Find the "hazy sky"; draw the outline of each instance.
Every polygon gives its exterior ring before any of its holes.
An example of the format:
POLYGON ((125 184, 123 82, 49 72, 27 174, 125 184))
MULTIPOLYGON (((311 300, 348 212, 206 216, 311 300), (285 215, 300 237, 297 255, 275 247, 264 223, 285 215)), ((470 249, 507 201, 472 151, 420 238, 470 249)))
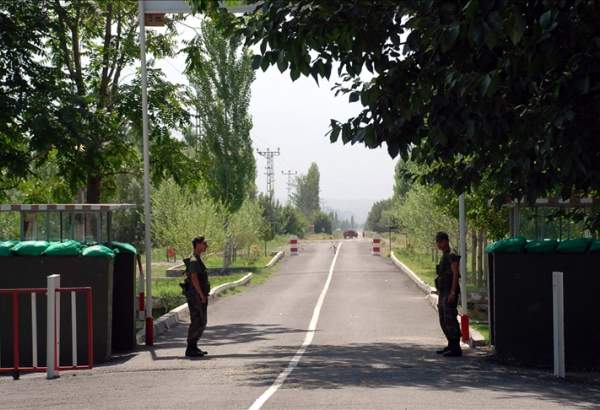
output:
MULTIPOLYGON (((379 200, 391 196, 393 187, 393 170, 395 161, 390 158, 385 148, 370 150, 361 145, 345 146, 341 143, 331 144, 326 136, 331 118, 345 120, 360 110, 360 104, 350 104, 345 96, 335 97, 331 89, 335 79, 331 83, 323 82, 318 87, 314 80, 302 77, 294 82, 289 77, 289 73, 282 74, 274 67, 266 72, 258 71, 252 89, 251 113, 254 125, 251 134, 255 149, 281 148, 281 155, 275 158, 275 170, 276 174, 275 191, 276 198, 285 201, 287 197, 287 178, 281 172, 291 170, 305 173, 312 162, 317 162, 321 176, 321 198, 330 199, 334 207, 339 207, 340 200, 364 199, 379 200)), ((162 60, 157 64, 163 68, 171 80, 183 83, 188 83, 182 73, 185 67, 184 55, 177 58, 162 60)), ((255 154, 257 162, 257 187, 262 192, 266 191, 265 159, 255 154)), ((180 26, 182 40, 193 35, 193 31, 180 26)), ((198 26, 192 19, 187 19, 186 24, 198 26)))

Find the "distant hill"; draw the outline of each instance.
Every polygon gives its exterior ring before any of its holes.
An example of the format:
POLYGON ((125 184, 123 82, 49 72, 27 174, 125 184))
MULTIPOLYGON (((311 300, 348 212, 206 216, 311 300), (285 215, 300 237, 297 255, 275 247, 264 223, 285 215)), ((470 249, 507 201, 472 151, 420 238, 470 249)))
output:
POLYGON ((373 204, 382 199, 354 199, 332 198, 322 198, 322 208, 325 208, 337 211, 338 215, 340 219, 349 219, 353 214, 356 222, 360 227, 366 220, 369 212, 373 204))

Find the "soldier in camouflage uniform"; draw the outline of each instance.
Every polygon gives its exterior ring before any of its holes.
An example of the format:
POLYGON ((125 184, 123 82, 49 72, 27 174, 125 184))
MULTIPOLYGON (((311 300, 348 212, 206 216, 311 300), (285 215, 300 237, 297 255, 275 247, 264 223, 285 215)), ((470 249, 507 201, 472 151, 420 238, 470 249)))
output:
POLYGON ((436 236, 436 242, 437 246, 443 253, 442 259, 436 267, 437 276, 435 282, 439 297, 438 302, 438 307, 439 319, 442 330, 448 341, 448 345, 444 348, 436 352, 442 354, 447 357, 453 357, 462 356, 462 351, 460 345, 461 332, 457 317, 458 315, 457 306, 460 293, 459 280, 459 265, 460 257, 450 250, 448 233, 440 232, 436 236))
POLYGON ((184 293, 186 296, 190 314, 190 324, 187 339, 187 346, 185 355, 192 358, 205 356, 208 352, 200 350, 197 346, 197 342, 201 337, 207 325, 207 307, 210 290, 210 285, 208 278, 207 269, 200 256, 206 251, 208 245, 204 237, 200 236, 193 239, 192 243, 193 247, 193 255, 189 258, 184 259, 186 270, 186 278, 184 286, 184 293))

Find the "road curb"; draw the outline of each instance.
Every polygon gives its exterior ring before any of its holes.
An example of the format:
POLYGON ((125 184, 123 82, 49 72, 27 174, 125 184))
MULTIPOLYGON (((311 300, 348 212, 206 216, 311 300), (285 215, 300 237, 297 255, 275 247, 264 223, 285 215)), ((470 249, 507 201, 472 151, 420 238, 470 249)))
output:
MULTIPOLYGON (((165 333, 179 322, 189 320, 189 310, 186 302, 181 305, 166 313, 156 320, 153 323, 155 337, 165 333)), ((248 284, 253 276, 253 273, 249 273, 237 281, 222 284, 211 290, 209 297, 210 300, 214 300, 218 295, 227 290, 238 286, 242 286, 248 284)), ((281 260, 285 254, 285 251, 280 251, 264 266, 268 268, 273 266, 281 260)), ((137 344, 143 344, 145 341, 145 332, 143 328, 136 335, 137 344)))
MULTIPOLYGON (((157 337, 165 333, 170 329, 177 325, 177 322, 189 320, 189 309, 187 303, 184 303, 161 316, 153 322, 154 336, 157 337)), ((253 273, 249 273, 237 281, 225 283, 218 286, 211 290, 209 294, 209 300, 213 301, 218 295, 229 289, 248 284, 251 280, 253 276, 253 273)), ((138 344, 143 344, 145 341, 145 330, 143 329, 136 334, 136 339, 138 344)))
POLYGON ((275 265, 284 255, 285 254, 284 251, 279 251, 269 262, 265 267, 269 268, 275 265))
MULTIPOLYGON (((437 311, 438 299, 437 289, 428 285, 421 279, 409 268, 398 259, 392 251, 390 254, 391 261, 412 280, 423 293, 425 293, 427 302, 431 305, 434 310, 437 311)), ((484 337, 476 330, 472 327, 469 327, 469 336, 470 334, 469 345, 472 347, 483 346, 487 345, 484 337)))

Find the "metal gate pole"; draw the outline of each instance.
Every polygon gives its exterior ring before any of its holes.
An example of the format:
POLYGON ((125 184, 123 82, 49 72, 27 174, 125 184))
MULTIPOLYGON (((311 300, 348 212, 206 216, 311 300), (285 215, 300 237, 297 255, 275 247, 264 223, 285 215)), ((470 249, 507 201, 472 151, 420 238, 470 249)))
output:
POLYGON ((553 284, 553 322, 554 344, 554 376, 561 378, 565 378, 565 359, 564 328, 564 299, 563 276, 563 272, 553 272, 552 276, 553 284))
POLYGON ((153 324, 152 309, 153 305, 152 300, 152 284, 151 280, 152 272, 151 217, 150 187, 149 164, 149 133, 148 110, 147 81, 146 53, 145 38, 145 25, 144 0, 139 0, 138 7, 140 55, 141 73, 142 109, 143 152, 144 184, 144 208, 145 242, 146 274, 146 307, 145 338, 146 345, 153 345, 153 324))
MULTIPOLYGON (((60 287, 60 275, 50 275, 47 279, 47 330, 46 345, 47 377, 49 379, 53 379, 59 376, 56 350, 57 346, 56 321, 57 320, 56 313, 57 300, 56 293, 56 289, 60 287)), ((60 300, 58 299, 58 304, 60 300)))

